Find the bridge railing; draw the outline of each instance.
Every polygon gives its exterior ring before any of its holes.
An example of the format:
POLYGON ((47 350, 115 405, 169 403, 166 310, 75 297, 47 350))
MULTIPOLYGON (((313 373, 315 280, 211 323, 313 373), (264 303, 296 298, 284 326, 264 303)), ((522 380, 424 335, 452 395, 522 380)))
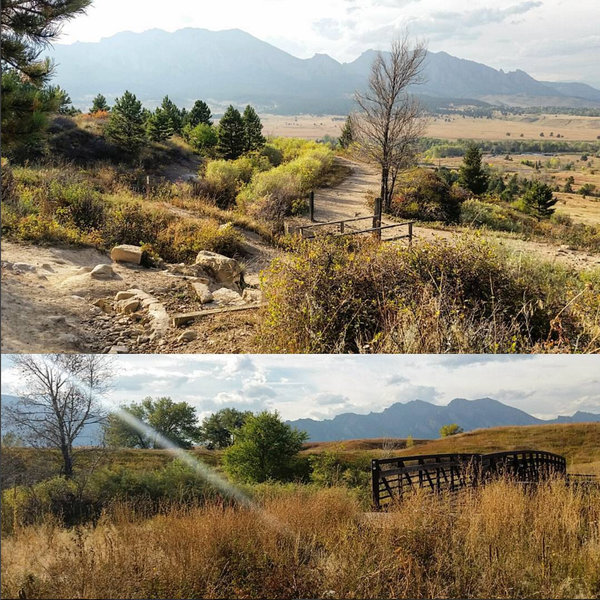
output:
POLYGON ((374 508, 378 509, 387 504, 400 501, 405 494, 420 489, 433 493, 454 492, 466 487, 474 487, 499 476, 508 476, 515 480, 523 482, 535 482, 543 480, 554 474, 566 476, 566 460, 561 456, 548 452, 532 450, 525 450, 486 454, 477 454, 457 453, 400 457, 372 460, 372 495, 374 508))

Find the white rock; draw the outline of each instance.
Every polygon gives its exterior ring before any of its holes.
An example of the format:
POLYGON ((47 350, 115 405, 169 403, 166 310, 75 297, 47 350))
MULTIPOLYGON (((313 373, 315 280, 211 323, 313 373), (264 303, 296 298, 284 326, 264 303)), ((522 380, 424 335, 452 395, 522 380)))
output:
POLYGON ((129 291, 119 291, 116 295, 114 300, 118 301, 124 300, 132 298, 136 295, 136 292, 132 290, 127 290, 129 291))
POLYGON ((210 303, 213 299, 213 295, 210 291, 209 287, 205 283, 199 282, 193 282, 192 286, 198 298, 202 304, 210 303))
POLYGON ((195 265, 200 267, 210 275, 218 282, 230 286, 239 284, 241 280, 242 268, 238 261, 228 257, 209 251, 200 251, 196 258, 195 265))
POLYGON ((57 341, 62 344, 66 345, 71 346, 77 345, 79 343, 79 339, 76 335, 68 333, 63 333, 58 336, 57 341))
POLYGON ((221 305, 232 305, 243 304, 244 302, 241 295, 233 290, 224 287, 216 290, 212 293, 214 300, 221 305))
POLYGON ((130 245, 121 245, 113 247, 110 255, 112 260, 119 262, 125 262, 140 265, 142 258, 142 251, 141 247, 130 245))
POLYGON ((114 272, 111 266, 106 264, 100 264, 93 268, 90 274, 91 277, 97 279, 109 279, 114 277, 114 272))
POLYGON ((129 353, 129 350, 127 346, 123 345, 113 345, 109 351, 108 353, 111 354, 125 354, 129 353))

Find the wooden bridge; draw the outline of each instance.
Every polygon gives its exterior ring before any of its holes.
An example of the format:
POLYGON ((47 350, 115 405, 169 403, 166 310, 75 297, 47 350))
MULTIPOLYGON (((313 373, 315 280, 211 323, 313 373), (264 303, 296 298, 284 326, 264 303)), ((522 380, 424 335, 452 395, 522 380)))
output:
MULTIPOLYGON (((379 509, 391 503, 401 501, 405 494, 421 489, 431 493, 454 492, 467 487, 475 487, 500 476, 506 476, 518 482, 533 483, 545 480, 555 475, 567 478, 566 459, 559 455, 543 451, 531 450, 523 450, 488 454, 443 454, 376 459, 372 460, 372 495, 374 508, 379 509)), ((591 482, 595 479, 583 477, 580 482, 591 482)))

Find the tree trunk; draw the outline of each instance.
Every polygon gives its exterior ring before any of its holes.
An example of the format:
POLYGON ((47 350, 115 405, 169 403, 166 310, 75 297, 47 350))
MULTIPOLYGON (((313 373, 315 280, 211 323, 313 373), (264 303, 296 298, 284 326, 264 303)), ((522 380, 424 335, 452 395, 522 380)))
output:
POLYGON ((61 444, 61 451, 63 459, 63 466, 64 474, 67 479, 71 479, 73 475, 73 462, 71 449, 69 448, 67 444, 61 444))

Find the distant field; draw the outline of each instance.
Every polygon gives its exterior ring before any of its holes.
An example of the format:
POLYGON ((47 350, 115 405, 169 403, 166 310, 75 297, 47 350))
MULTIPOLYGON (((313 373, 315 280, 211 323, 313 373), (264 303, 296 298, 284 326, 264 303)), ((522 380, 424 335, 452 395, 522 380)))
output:
MULTIPOLYGON (((462 138, 493 140, 521 139, 521 133, 523 139, 556 139, 558 133, 565 141, 596 141, 600 135, 600 117, 590 117, 563 115, 527 115, 493 119, 456 116, 439 116, 430 119, 425 135, 429 137, 440 138, 452 140, 462 138)), ((325 115, 319 116, 309 115, 286 116, 263 114, 261 118, 264 128, 264 133, 269 136, 300 137, 311 139, 321 138, 326 135, 338 137, 346 116, 334 115, 325 115)))
MULTIPOLYGON (((559 164, 552 166, 548 163, 552 157, 544 154, 511 154, 508 161, 504 155, 483 154, 483 161, 508 176, 516 174, 521 178, 540 179, 554 188, 557 184, 561 191, 555 192, 558 202, 556 206, 557 212, 569 215, 574 221, 594 225, 600 224, 600 198, 591 196, 584 197, 577 191, 585 184, 592 184, 596 190, 600 190, 600 160, 590 154, 585 162, 581 160, 581 154, 562 154, 558 156, 559 164), (562 191, 569 176, 575 181, 572 185, 573 193, 566 193, 562 191), (537 172, 533 167, 523 162, 541 163, 541 168, 537 172)), ((451 169, 458 169, 462 162, 462 157, 435 158, 432 162, 437 166, 445 166, 451 169)))

